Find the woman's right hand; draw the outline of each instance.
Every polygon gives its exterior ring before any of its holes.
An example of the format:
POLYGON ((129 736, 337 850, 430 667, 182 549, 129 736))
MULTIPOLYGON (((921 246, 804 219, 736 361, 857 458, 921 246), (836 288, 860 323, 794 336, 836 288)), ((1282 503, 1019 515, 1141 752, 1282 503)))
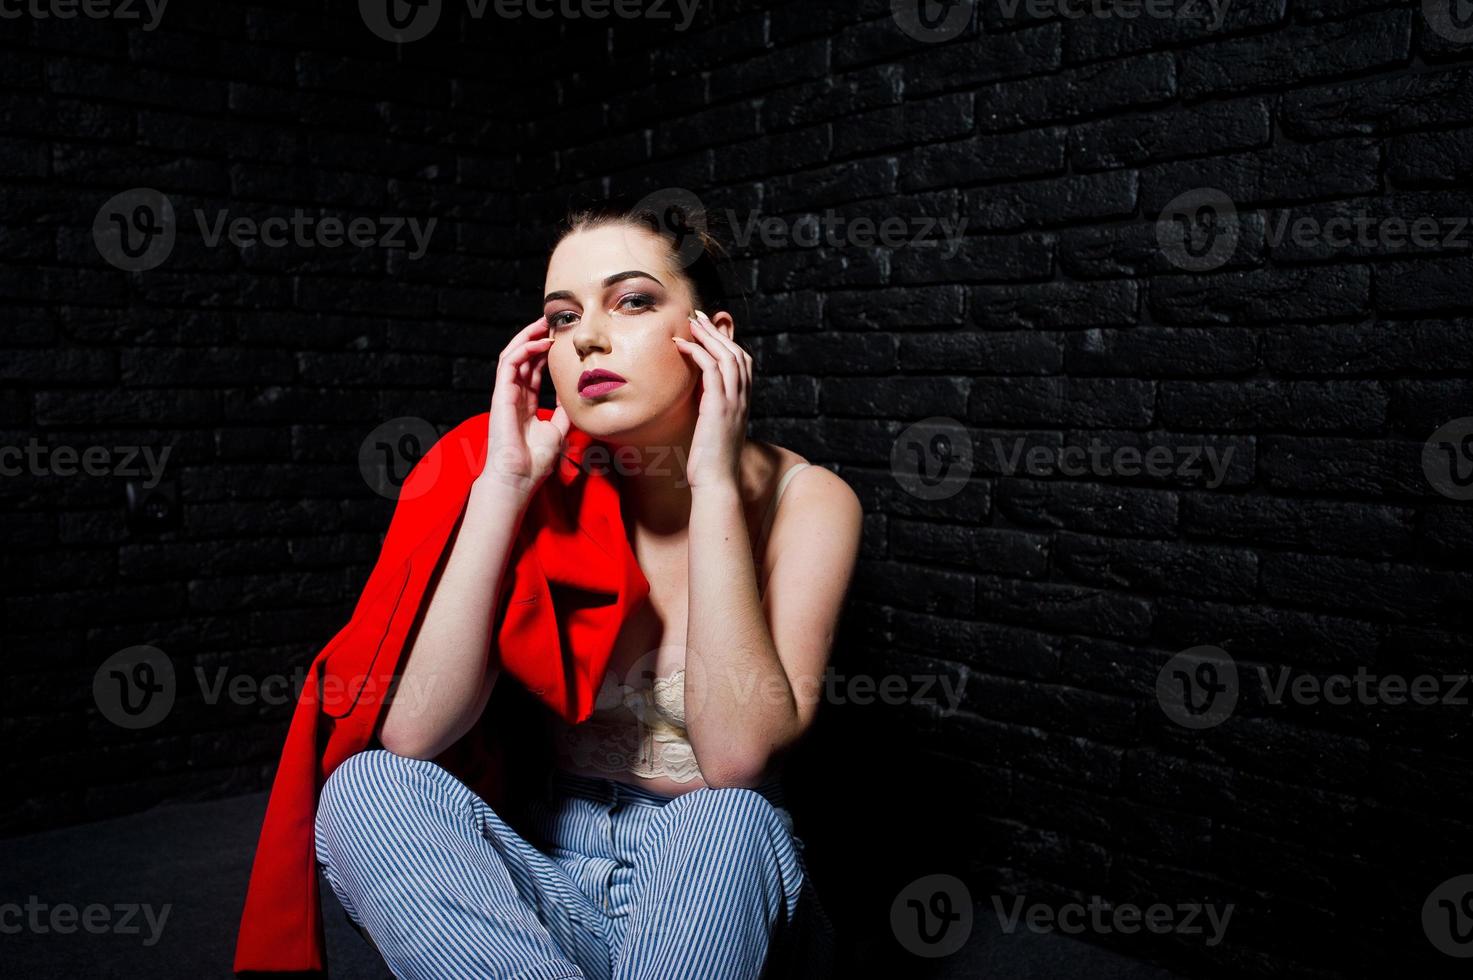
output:
POLYGON ((561 451, 570 428, 570 421, 559 400, 553 416, 546 420, 537 417, 538 396, 549 349, 554 341, 546 317, 542 316, 519 331, 501 352, 492 395, 488 431, 488 454, 486 464, 478 481, 500 489, 508 488, 528 499, 551 470, 561 451))

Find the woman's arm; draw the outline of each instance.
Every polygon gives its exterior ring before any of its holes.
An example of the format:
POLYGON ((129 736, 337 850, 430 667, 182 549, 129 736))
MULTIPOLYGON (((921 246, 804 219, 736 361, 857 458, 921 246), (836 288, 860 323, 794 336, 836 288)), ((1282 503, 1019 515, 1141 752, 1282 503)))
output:
POLYGON ((478 479, 472 486, 464 517, 454 538, 450 557, 431 595, 425 617, 408 653, 391 701, 380 722, 379 741, 395 755, 425 759, 434 758, 465 734, 484 711, 500 670, 491 648, 493 604, 500 591, 512 545, 528 501, 527 496, 496 481, 478 479))
POLYGON ((470 729, 484 710, 501 669, 491 651, 492 621, 515 536, 530 500, 555 463, 571 426, 561 402, 548 421, 537 417, 538 394, 551 338, 545 315, 523 328, 500 353, 489 415, 487 457, 480 475, 473 482, 461 524, 455 533, 449 560, 432 592, 425 617, 400 669, 399 683, 379 725, 379 742, 396 755, 426 759, 435 758, 470 729))
POLYGON ((824 673, 859 550, 863 510, 856 494, 841 477, 817 466, 791 485, 770 531, 767 549, 774 559, 763 602, 756 587, 756 572, 739 495, 734 487, 694 489, 690 527, 686 692, 687 730, 703 776, 710 787, 760 785, 774 762, 796 745, 816 717, 824 673))

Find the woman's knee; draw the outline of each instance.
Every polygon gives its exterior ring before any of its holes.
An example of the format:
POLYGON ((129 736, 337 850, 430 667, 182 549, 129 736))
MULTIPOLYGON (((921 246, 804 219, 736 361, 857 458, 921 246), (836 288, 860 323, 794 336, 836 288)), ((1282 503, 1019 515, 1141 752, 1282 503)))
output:
POLYGON ((404 760, 381 749, 360 751, 347 758, 328 775, 319 794, 317 812, 318 823, 342 824, 366 813, 374 812, 377 804, 382 802, 391 785, 391 770, 404 760))
POLYGON ((675 808, 670 816, 687 833, 699 834, 717 844, 738 845, 771 838, 775 835, 786 837, 788 833, 786 824, 775 806, 765 796, 754 790, 740 787, 703 788, 686 794, 667 804, 666 809, 675 808))

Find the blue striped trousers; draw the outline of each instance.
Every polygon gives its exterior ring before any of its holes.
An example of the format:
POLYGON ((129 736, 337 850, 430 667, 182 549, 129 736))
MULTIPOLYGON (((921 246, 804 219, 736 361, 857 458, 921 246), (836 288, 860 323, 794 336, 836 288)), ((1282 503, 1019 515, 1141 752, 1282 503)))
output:
POLYGON ((315 824, 317 860, 349 919, 366 934, 397 978, 545 980, 564 978, 695 980, 820 977, 832 972, 834 933, 802 861, 803 842, 793 832, 776 783, 753 789, 704 787, 672 798, 621 782, 550 770, 542 794, 526 801, 515 828, 452 773, 436 764, 375 749, 354 754, 333 771, 321 790, 315 824))

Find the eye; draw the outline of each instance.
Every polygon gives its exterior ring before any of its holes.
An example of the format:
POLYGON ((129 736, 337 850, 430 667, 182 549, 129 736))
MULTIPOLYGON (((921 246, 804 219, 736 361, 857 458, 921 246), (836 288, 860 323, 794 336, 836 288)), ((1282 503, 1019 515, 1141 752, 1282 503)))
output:
POLYGON ((621 306, 628 301, 635 300, 644 304, 643 309, 654 305, 655 299, 647 294, 635 293, 631 293, 621 297, 619 302, 621 306))
POLYGON ((561 311, 561 312, 547 316, 549 327, 554 330, 566 325, 566 321, 561 318, 567 315, 571 315, 571 311, 561 311))

